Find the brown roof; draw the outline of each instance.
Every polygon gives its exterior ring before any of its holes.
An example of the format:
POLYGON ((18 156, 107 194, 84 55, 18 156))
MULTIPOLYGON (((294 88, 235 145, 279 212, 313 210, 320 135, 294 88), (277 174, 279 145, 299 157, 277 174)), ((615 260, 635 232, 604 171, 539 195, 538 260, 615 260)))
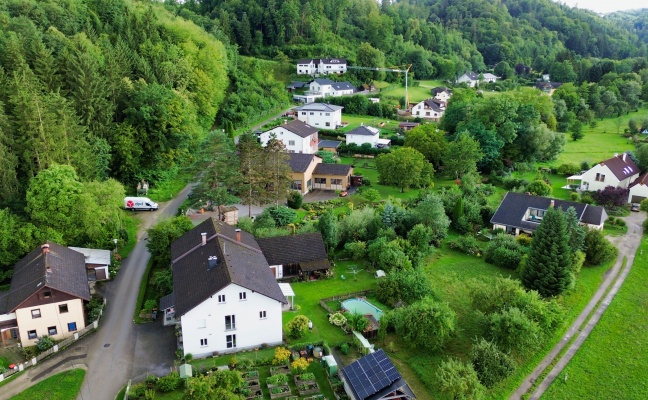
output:
POLYGON ((330 266, 321 233, 320 232, 283 236, 264 238, 259 238, 258 243, 270 265, 304 264, 305 263, 325 261, 327 265, 325 267, 320 264, 316 264, 321 267, 315 269, 324 269, 330 266))
POLYGON ((610 170, 620 181, 640 172, 639 168, 636 165, 632 160, 627 153, 623 153, 623 154, 615 156, 607 160, 601 162, 600 164, 607 166, 610 170))
POLYGON ((352 166, 345 164, 330 164, 320 163, 315 167, 314 174, 330 175, 341 176, 346 176, 350 174, 352 170, 352 166))
POLYGON ((48 241, 49 251, 44 254, 40 246, 15 264, 10 289, 7 295, 6 308, 9 312, 14 312, 27 299, 42 288, 46 287, 60 291, 81 299, 90 300, 90 295, 84 255, 68 248, 48 241))
POLYGON ((641 175, 636 179, 632 183, 629 187, 633 187, 637 185, 648 185, 648 172, 645 173, 641 175))
POLYGON ((318 132, 318 129, 311 126, 298 119, 295 119, 287 123, 280 125, 280 126, 289 131, 303 138, 307 137, 318 132))
POLYGON ((253 236, 246 232, 240 232, 241 242, 237 241, 235 228, 223 222, 210 218, 194 228, 172 243, 171 247, 175 306, 177 315, 182 316, 230 284, 235 284, 256 292, 283 303, 287 303, 266 260, 253 236), (210 266, 209 257, 216 256, 215 265, 210 266), (202 246, 202 233, 206 233, 207 242, 202 246))

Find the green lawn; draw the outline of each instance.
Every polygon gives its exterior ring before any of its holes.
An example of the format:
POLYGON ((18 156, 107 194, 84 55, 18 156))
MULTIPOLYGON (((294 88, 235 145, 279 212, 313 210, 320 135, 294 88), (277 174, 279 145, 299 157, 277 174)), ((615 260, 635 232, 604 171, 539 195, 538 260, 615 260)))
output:
POLYGON ((138 229, 139 231, 140 220, 131 215, 126 215, 122 220, 124 229, 126 230, 128 236, 128 240, 125 244, 121 244, 118 248, 118 253, 122 258, 126 258, 134 248, 138 242, 137 237, 138 229))
POLYGON ((643 251, 648 251, 648 244, 644 241, 637 252, 633 267, 620 290, 594 329, 578 352, 550 387, 543 398, 552 399, 596 398, 605 399, 648 399, 648 320, 648 294, 645 283, 648 278, 648 258, 641 256, 643 251))
MULTIPOLYGON (((571 201, 571 196, 572 191, 567 189, 561 188, 566 185, 567 181, 565 176, 558 174, 549 174, 548 178, 551 184, 553 190, 550 197, 551 197, 563 200, 567 200, 571 201)), ((531 182, 536 178, 536 174, 535 170, 530 172, 514 172, 512 175, 513 177, 528 180, 526 181, 531 182)))
POLYGON ((346 132, 356 128, 362 124, 378 128, 381 130, 381 136, 387 138, 395 134, 398 128, 399 122, 395 120, 370 116, 352 115, 343 115, 342 121, 349 124, 341 130, 346 132), (379 127, 379 123, 384 123, 385 126, 379 127))
POLYGON ((371 188, 376 189, 379 191, 383 199, 391 197, 406 199, 413 198, 417 196, 420 190, 418 189, 410 189, 401 194, 400 189, 394 186, 390 186, 378 184, 378 173, 375 167, 375 159, 345 157, 341 157, 342 164, 355 164, 354 171, 354 175, 362 175, 363 177, 371 182, 371 188))
MULTIPOLYGON (((417 86, 408 86, 408 91, 409 101, 412 103, 421 101, 432 97, 431 88, 442 85, 436 85, 432 86, 427 84, 424 87, 423 85, 417 86)), ((380 94, 383 96, 397 97, 399 98, 405 96, 405 89, 404 84, 402 85, 393 84, 383 89, 381 89, 380 94)), ((430 83, 435 81, 424 81, 430 83)))
POLYGON ((0 357, 0 368, 7 368, 10 364, 9 360, 8 359, 4 357, 0 357))
POLYGON ((85 375, 86 371, 82 369, 73 369, 53 376, 42 381, 11 398, 13 400, 31 400, 35 399, 44 400, 72 400, 76 399, 85 375))

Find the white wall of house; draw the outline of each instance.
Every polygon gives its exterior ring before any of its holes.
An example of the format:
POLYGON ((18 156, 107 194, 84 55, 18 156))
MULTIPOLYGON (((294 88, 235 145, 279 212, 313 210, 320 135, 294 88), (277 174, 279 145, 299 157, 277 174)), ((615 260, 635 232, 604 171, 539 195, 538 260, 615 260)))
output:
MULTIPOLYGON (((633 199, 635 196, 638 197, 648 198, 648 185, 640 184, 638 184, 630 188, 630 191, 628 201, 629 203, 633 202, 633 199)), ((641 199, 637 199, 635 200, 639 200, 641 199)))
POLYGON ((85 319, 83 305, 83 301, 79 299, 70 300, 31 307, 17 309, 15 314, 20 334, 20 339, 23 347, 35 345, 38 338, 47 334, 55 340, 61 340, 73 335, 78 330, 85 328, 85 319), (40 317, 34 319, 32 311, 40 310, 40 317), (29 338, 29 331, 36 331, 36 337, 32 339, 29 338), (49 329, 52 327, 56 329, 56 334, 52 334, 49 329), (67 305, 67 312, 63 312, 65 307, 58 307, 67 305), (73 327, 67 324, 75 324, 73 327))
POLYGON ((286 129, 282 126, 278 126, 266 132, 264 132, 259 136, 262 146, 265 147, 271 138, 272 134, 275 134, 277 139, 281 141, 285 145, 287 152, 314 154, 318 151, 318 136, 317 132, 305 138, 302 137, 286 129))
POLYGON ((450 99, 451 95, 447 92, 445 91, 441 91, 443 92, 440 92, 435 95, 435 99, 446 102, 450 99))
POLYGON ((302 75, 306 74, 311 75, 315 74, 317 71, 313 62, 311 61, 310 63, 306 64, 297 64, 297 73, 298 75, 302 75))
POLYGON ((346 63, 332 64, 326 64, 320 63, 318 67, 319 67, 319 73, 324 74, 333 74, 331 73, 339 74, 343 73, 347 71, 347 67, 346 63))
POLYGON ((333 86, 329 84, 321 85, 315 81, 312 81, 309 85, 309 92, 316 93, 320 93, 325 96, 334 94, 333 86))
POLYGON ((325 129, 334 129, 341 124, 342 114, 342 109, 339 110, 322 112, 324 111, 307 111, 309 110, 298 111, 297 118, 311 126, 320 128, 325 129))
POLYGON ((425 107, 425 102, 421 102, 412 107, 412 115, 427 119, 435 120, 437 121, 443 116, 444 112, 442 111, 436 111, 425 107))
POLYGON ((274 274, 276 279, 282 279, 283 277, 283 265, 271 265, 270 268, 274 270, 274 274))
POLYGON ((597 164, 580 176, 582 177, 581 184, 581 190, 590 191, 594 191, 601 190, 608 186, 616 186, 627 187, 630 181, 624 179, 625 185, 621 184, 617 178, 607 166, 599 164, 597 164))
POLYGON ((360 146, 365 143, 368 143, 372 145, 372 147, 376 147, 379 137, 379 133, 372 136, 366 135, 362 135, 346 134, 346 144, 348 145, 352 143, 356 144, 356 145, 360 146))
POLYGON ((457 81, 457 83, 468 83, 466 84, 470 87, 475 87, 477 83, 477 81, 472 79, 465 75, 462 75, 457 81))
POLYGON ((354 89, 352 88, 348 89, 339 89, 341 90, 332 89, 332 91, 330 95, 334 97, 338 97, 344 95, 349 95, 354 93, 354 89))
POLYGON ((263 344, 274 345, 282 343, 282 303, 250 290, 234 284, 230 284, 181 317, 184 355, 191 353, 196 358, 209 356, 216 352, 232 352, 259 347, 263 344), (234 316, 235 320, 234 329, 226 329, 226 316, 234 316), (235 335, 236 343, 235 348, 230 338, 228 344, 228 336, 235 335), (225 296, 224 302, 219 302, 219 295, 225 296), (240 293, 245 293, 245 300, 240 300, 240 293), (259 314, 265 312, 264 316, 259 314))

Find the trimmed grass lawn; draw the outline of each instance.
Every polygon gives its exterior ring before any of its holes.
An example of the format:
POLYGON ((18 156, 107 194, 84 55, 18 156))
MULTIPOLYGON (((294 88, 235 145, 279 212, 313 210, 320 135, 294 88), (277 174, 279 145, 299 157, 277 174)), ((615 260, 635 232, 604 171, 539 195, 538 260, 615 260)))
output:
POLYGON ((157 202, 163 202, 171 200, 175 196, 193 179, 193 175, 186 173, 180 173, 178 176, 171 180, 159 183, 158 186, 151 188, 146 196, 157 202))
MULTIPOLYGON (((423 100, 427 99, 432 98, 431 89, 437 85, 433 86, 423 85, 418 86, 414 86, 408 85, 408 94, 410 103, 419 102, 423 100)), ((405 89, 404 85, 397 84, 393 84, 379 91, 382 96, 396 97, 400 98, 405 96, 405 89)))
POLYGON ((390 186, 378 184, 378 173, 375 167, 375 159, 346 157, 341 157, 341 164, 347 164, 354 165, 354 175, 362 175, 363 177, 371 182, 370 188, 377 189, 380 193, 383 199, 386 199, 390 197, 405 199, 415 198, 418 194, 420 190, 418 189, 410 189, 401 194, 400 189, 394 186, 390 186))
POLYGON ((27 389, 18 395, 11 398, 13 400, 31 400, 35 399, 44 400, 72 400, 76 399, 85 375, 86 371, 82 369, 75 369, 63 372, 46 379, 27 389))
POLYGON ((126 215, 122 220, 124 228, 128 234, 128 238, 127 242, 118 248, 118 252, 122 259, 127 257, 137 244, 137 235, 139 228, 140 220, 130 215, 126 215))
POLYGON ((620 290, 583 345, 556 380, 549 388, 543 398, 552 399, 596 398, 605 399, 648 399, 648 320, 648 294, 645 283, 648 278, 648 258, 641 256, 643 251, 648 251, 648 243, 644 241, 637 252, 633 267, 620 290))
POLYGON ((398 128, 399 122, 395 120, 370 116, 352 115, 343 115, 342 121, 349 124, 345 127, 341 129, 346 132, 356 128, 362 124, 378 128, 381 130, 381 136, 387 138, 395 134, 398 128), (379 123, 384 123, 384 127, 379 127, 379 123))
MULTIPOLYGON (((571 196, 572 191, 567 189, 561 188, 566 185, 567 181, 565 176, 557 174, 549 174, 548 178, 551 184, 553 190, 550 197, 556 198, 558 199, 571 201, 571 196)), ((529 182, 534 182, 536 175, 536 171, 531 171, 529 172, 514 172, 512 175, 513 177, 527 180, 529 182)))

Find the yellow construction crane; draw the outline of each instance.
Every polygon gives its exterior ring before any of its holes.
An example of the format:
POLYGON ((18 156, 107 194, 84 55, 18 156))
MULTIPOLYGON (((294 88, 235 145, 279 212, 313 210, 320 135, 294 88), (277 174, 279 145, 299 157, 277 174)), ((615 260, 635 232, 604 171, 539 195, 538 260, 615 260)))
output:
POLYGON ((373 67, 351 66, 347 66, 347 69, 355 69, 366 70, 383 71, 392 72, 405 73, 405 100, 406 104, 405 108, 408 112, 409 110, 408 83, 408 74, 413 64, 408 64, 389 68, 373 67), (404 68, 406 69, 399 69, 404 68))

